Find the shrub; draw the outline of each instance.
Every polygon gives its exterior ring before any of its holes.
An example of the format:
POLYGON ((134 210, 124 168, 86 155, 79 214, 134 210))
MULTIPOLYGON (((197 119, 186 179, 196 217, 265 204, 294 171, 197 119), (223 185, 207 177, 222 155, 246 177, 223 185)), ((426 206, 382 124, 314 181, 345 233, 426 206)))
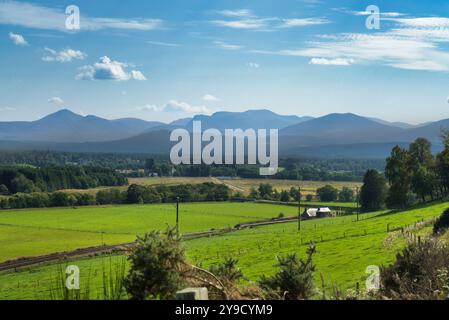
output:
POLYGON ((186 263, 185 253, 181 244, 181 240, 176 234, 174 229, 169 229, 166 234, 162 235, 159 231, 154 231, 137 238, 137 245, 129 259, 131 263, 131 267, 129 273, 125 279, 125 287, 131 299, 135 300, 154 299, 170 299, 174 298, 176 293, 181 287, 183 283, 183 274, 182 270, 186 263))
POLYGON ((282 297, 288 300, 293 300, 308 299, 315 294, 315 288, 313 279, 313 275, 315 271, 315 266, 312 260, 313 256, 316 252, 316 248, 314 244, 311 244, 307 250, 307 258, 305 261, 298 258, 296 254, 288 255, 284 257, 278 257, 278 262, 277 266, 279 269, 277 273, 272 277, 262 276, 259 284, 263 289, 268 291, 270 296, 272 292, 278 297, 282 297))
POLYGON ((222 280, 226 282, 235 283, 243 278, 243 274, 239 268, 237 267, 238 261, 237 259, 230 258, 226 258, 223 262, 216 265, 212 265, 210 269, 211 272, 222 280))
POLYGON ((398 254, 396 260, 391 266, 381 269, 381 289, 380 293, 384 296, 394 299, 407 299, 432 300, 446 297, 442 295, 447 291, 447 283, 442 283, 442 271, 449 271, 449 250, 447 246, 435 240, 428 240, 420 244, 412 244, 405 248, 402 253, 398 254))

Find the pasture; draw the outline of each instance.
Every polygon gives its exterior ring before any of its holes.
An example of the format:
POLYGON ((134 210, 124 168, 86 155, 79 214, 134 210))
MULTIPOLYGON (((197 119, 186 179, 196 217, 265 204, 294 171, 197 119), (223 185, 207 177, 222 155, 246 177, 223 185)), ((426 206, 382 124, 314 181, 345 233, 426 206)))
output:
MULTIPOLYGON (((365 268, 370 265, 385 265, 393 261, 396 253, 407 241, 397 229, 403 227, 409 227, 420 221, 431 221, 449 207, 449 203, 438 203, 401 212, 378 212, 362 215, 360 221, 356 222, 354 216, 348 216, 315 220, 303 221, 301 233, 297 229, 297 223, 288 223, 243 230, 217 237, 196 239, 185 242, 187 256, 192 263, 206 267, 221 261, 226 257, 238 258, 241 269, 249 282, 258 280, 262 274, 271 275, 275 270, 276 256, 295 253, 304 258, 309 241, 315 241, 318 251, 314 259, 317 266, 316 285, 321 288, 320 274, 324 278, 327 289, 334 284, 343 290, 353 289, 358 281, 363 289, 366 277, 365 268)), ((48 298, 48 290, 55 276, 62 266, 57 264, 29 268, 16 272, 8 272, 0 273, 0 299, 26 298, 24 299, 48 298)), ((91 298, 101 298, 102 272, 123 262, 123 256, 103 256, 73 260, 67 263, 78 265, 81 270, 81 283, 91 287, 91 298)), ((424 235, 430 228, 416 229, 412 231, 424 235)))
MULTIPOLYGON (((0 211, 0 262, 20 257, 41 255, 56 252, 73 250, 78 248, 94 246, 105 244, 114 244, 134 241, 136 236, 154 230, 166 229, 167 225, 174 226, 176 219, 176 207, 173 203, 152 205, 94 206, 90 207, 60 208, 30 209, 0 211)), ((286 216, 297 216, 297 208, 282 205, 222 202, 224 203, 180 203, 180 231, 186 233, 231 227, 239 223, 270 219, 282 213, 286 216)))

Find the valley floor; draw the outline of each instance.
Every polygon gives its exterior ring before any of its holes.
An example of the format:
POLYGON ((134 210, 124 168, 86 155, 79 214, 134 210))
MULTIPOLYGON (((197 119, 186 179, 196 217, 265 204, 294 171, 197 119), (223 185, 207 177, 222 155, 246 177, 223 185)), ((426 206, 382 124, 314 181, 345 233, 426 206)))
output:
MULTIPOLYGON (((256 281, 264 274, 269 275, 275 271, 276 256, 291 253, 304 257, 307 246, 311 241, 315 242, 318 250, 315 259, 317 267, 317 286, 321 287, 321 275, 328 291, 334 284, 343 290, 354 289, 357 282, 363 288, 366 277, 365 269, 371 265, 381 266, 392 262, 397 252, 408 240, 408 231, 425 235, 427 226, 424 222, 430 222, 449 207, 449 203, 437 203, 401 212, 379 212, 363 215, 357 223, 355 216, 348 216, 315 220, 303 221, 301 232, 297 231, 297 223, 280 224, 243 230, 221 236, 186 241, 185 246, 189 260, 194 264, 206 267, 221 261, 227 256, 239 259, 239 266, 247 278, 247 282, 256 281)), ((17 257, 18 251, 23 256, 46 252, 61 250, 79 247, 100 235, 110 243, 124 239, 131 241, 139 234, 155 229, 164 228, 167 221, 173 221, 173 205, 156 205, 152 206, 128 206, 80 209, 30 210, 0 213, 0 228, 9 232, 8 237, 1 236, 0 257, 4 260, 17 257)), ((127 262, 124 255, 107 255, 27 268, 21 270, 0 273, 0 299, 48 299, 56 277, 67 264, 79 266, 81 271, 81 285, 89 288, 89 296, 93 299, 102 298, 103 275, 127 262)), ((287 216, 296 214, 298 208, 292 207, 250 203, 240 204, 226 203, 212 204, 186 204, 181 211, 183 232, 221 228, 241 222, 269 219, 278 215, 281 211, 287 216)))

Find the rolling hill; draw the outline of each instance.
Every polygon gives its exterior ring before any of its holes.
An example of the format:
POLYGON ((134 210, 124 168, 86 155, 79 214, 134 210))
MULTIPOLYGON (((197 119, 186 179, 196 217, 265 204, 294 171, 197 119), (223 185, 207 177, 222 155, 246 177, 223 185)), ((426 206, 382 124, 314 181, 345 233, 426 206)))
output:
POLYGON ((385 158, 393 146, 398 144, 404 147, 417 138, 422 137, 429 139, 434 144, 434 151, 441 150, 440 136, 442 128, 449 128, 449 119, 413 127, 402 123, 392 123, 378 119, 372 119, 349 113, 331 114, 317 118, 279 115, 268 110, 252 110, 244 112, 219 112, 210 116, 200 115, 191 118, 181 119, 168 124, 157 122, 149 122, 137 119, 128 119, 108 120, 93 116, 81 116, 67 110, 61 110, 42 119, 32 122, 0 122, 0 150, 48 150, 78 152, 137 153, 168 155, 173 143, 169 141, 170 132, 175 128, 184 128, 191 130, 193 121, 201 121, 203 130, 210 128, 224 129, 279 128, 279 156, 294 156, 324 158, 385 158))
POLYGON ((159 122, 149 122, 138 119, 129 118, 114 120, 108 120, 94 116, 82 116, 74 113, 66 109, 64 109, 47 116, 39 120, 30 122, 0 122, 0 140, 16 141, 61 142, 89 142, 96 141, 98 142, 122 139, 137 135, 153 127, 163 124, 159 122))

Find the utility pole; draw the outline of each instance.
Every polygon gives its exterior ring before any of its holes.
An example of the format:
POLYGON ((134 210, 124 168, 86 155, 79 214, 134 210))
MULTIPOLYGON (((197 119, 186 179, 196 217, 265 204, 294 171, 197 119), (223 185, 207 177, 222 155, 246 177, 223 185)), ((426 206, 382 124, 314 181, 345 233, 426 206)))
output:
POLYGON ((357 187, 356 192, 357 208, 357 222, 359 221, 359 217, 360 207, 359 209, 360 200, 359 187, 357 187))
POLYGON ((299 187, 298 190, 298 231, 301 231, 301 187, 299 187))
POLYGON ((176 228, 177 234, 179 237, 179 199, 181 198, 177 197, 176 200, 176 228))

